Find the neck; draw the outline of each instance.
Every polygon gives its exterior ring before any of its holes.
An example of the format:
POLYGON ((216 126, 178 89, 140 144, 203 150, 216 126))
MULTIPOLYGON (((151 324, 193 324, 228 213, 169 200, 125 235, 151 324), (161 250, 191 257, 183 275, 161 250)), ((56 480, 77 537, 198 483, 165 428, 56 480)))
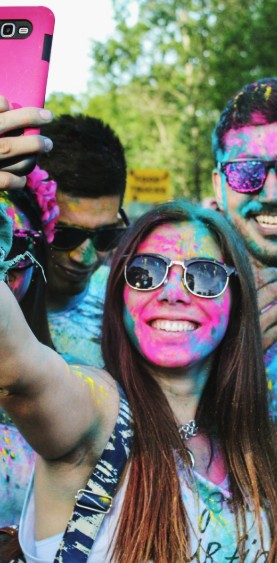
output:
POLYGON ((179 424, 184 424, 190 420, 195 418, 196 411, 204 388, 211 371, 211 366, 213 358, 210 356, 200 364, 184 368, 167 369, 161 368, 153 374, 166 396, 172 410, 179 424))
POLYGON ((48 291, 47 294, 47 307, 48 311, 53 312, 60 311, 74 305, 74 303, 79 301, 85 290, 80 293, 75 295, 62 294, 58 294, 55 292, 48 291))
POLYGON ((249 256, 252 267, 253 267, 258 270, 266 268, 268 268, 269 267, 265 264, 259 261, 259 260, 249 253, 249 256))

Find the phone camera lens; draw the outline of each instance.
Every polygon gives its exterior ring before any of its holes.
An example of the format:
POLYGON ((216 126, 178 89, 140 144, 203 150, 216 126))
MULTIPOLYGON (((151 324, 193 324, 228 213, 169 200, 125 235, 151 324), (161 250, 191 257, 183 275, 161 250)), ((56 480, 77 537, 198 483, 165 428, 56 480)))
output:
POLYGON ((1 37, 6 38, 13 37, 15 32, 15 24, 11 23, 6 23, 2 25, 1 30, 1 37))

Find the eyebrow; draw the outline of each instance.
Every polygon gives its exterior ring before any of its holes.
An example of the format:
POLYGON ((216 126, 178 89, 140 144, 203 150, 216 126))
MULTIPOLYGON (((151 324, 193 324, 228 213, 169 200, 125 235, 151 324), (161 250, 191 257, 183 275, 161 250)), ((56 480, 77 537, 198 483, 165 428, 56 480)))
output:
POLYGON ((268 158, 264 158, 263 156, 252 155, 248 153, 243 153, 236 157, 237 158, 231 159, 234 161, 244 159, 249 160, 266 161, 266 160, 271 161, 277 160, 277 156, 272 157, 268 158))

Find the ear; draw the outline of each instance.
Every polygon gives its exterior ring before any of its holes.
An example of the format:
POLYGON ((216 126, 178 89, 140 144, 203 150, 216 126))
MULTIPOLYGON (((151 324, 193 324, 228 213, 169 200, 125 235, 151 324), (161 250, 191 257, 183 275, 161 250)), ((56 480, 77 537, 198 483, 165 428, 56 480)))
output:
POLYGON ((222 188, 222 181, 220 173, 217 169, 214 169, 212 175, 212 181, 215 195, 218 206, 220 210, 223 210, 222 188))
POLYGON ((216 198, 214 197, 206 197, 202 199, 201 203, 202 207, 219 211, 219 209, 216 198))

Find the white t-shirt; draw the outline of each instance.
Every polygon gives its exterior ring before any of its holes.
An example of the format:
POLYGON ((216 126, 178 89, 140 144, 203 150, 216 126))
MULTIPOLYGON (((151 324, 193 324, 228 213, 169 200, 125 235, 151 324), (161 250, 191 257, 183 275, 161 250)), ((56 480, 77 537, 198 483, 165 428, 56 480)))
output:
MULTIPOLYGON (((35 535, 34 531, 35 525, 35 511, 33 485, 31 486, 26 497, 20 524, 19 536, 19 540, 26 559, 26 563, 52 563, 54 559, 63 535, 62 533, 40 541, 35 541, 35 535)), ((110 541, 114 534, 116 522, 121 509, 127 482, 126 481, 114 499, 112 507, 110 511, 105 517, 99 530, 97 537, 90 555, 88 559, 88 563, 108 563, 110 560, 107 554, 107 548, 110 541)))
MULTIPOLYGON (((238 552, 234 516, 229 504, 230 494, 226 488, 227 484, 226 480, 219 486, 208 481, 197 473, 193 472, 193 482, 189 485, 186 470, 180 466, 178 469, 183 500, 185 504, 190 523, 192 551, 193 556, 191 561, 197 563, 221 563, 233 561, 238 561, 238 552)), ((22 515, 20 526, 19 538, 27 563, 53 563, 57 551, 62 537, 62 533, 41 541, 35 541, 34 532, 35 513, 33 488, 31 486, 27 495, 22 515)), ((108 547, 114 539, 115 529, 121 509, 126 488, 127 476, 125 482, 114 498, 114 502, 110 512, 106 515, 101 526, 89 557, 87 563, 111 563, 108 547)), ((257 527, 253 518, 253 513, 249 510, 246 515, 247 529, 247 539, 245 545, 245 563, 265 563, 270 545, 270 537, 268 523, 264 512, 262 512, 262 519, 264 538, 264 549, 262 548, 257 527)))

